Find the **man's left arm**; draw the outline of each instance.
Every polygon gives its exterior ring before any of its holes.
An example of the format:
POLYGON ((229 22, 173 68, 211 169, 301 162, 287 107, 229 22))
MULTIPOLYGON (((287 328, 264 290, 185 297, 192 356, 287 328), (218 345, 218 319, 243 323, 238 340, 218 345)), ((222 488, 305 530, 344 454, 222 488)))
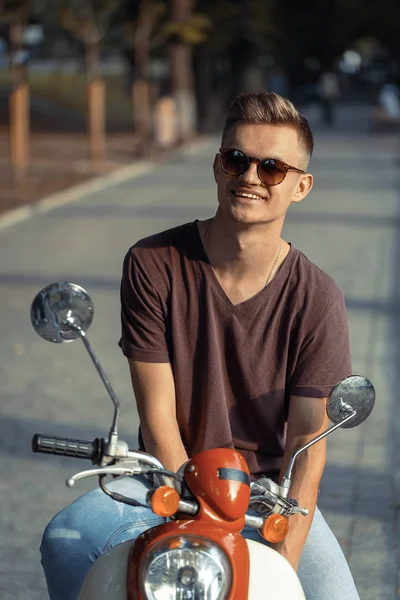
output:
MULTIPOLYGON (((327 398, 335 385, 344 378, 351 375, 351 365, 348 329, 344 297, 332 281, 327 280, 324 292, 317 295, 312 306, 312 311, 304 321, 306 325, 310 319, 316 322, 314 330, 305 334, 303 344, 297 359, 295 370, 291 377, 290 388, 290 397, 285 450, 280 475, 282 480, 293 452, 327 429, 328 419, 326 411, 327 398), (325 304, 328 297, 330 301, 329 307, 325 304)), ((292 563, 296 570, 314 515, 320 482, 326 462, 326 441, 322 440, 299 455, 294 465, 289 496, 295 498, 301 507, 310 510, 307 517, 297 514, 289 517, 289 531, 286 540, 274 547, 292 563)))
MULTIPOLYGON (((296 570, 312 521, 316 506, 320 480, 322 476, 326 460, 326 440, 324 439, 299 455, 293 469, 291 486, 289 492, 289 497, 295 498, 298 502, 300 507, 308 509, 309 513, 307 517, 297 514, 289 517, 289 533, 284 541, 273 546, 276 550, 284 556, 296 570)), ((327 429, 328 425, 328 418, 326 414, 326 398, 315 398, 295 396, 291 396, 287 426, 287 441, 280 474, 280 482, 285 473, 292 453, 327 429)))

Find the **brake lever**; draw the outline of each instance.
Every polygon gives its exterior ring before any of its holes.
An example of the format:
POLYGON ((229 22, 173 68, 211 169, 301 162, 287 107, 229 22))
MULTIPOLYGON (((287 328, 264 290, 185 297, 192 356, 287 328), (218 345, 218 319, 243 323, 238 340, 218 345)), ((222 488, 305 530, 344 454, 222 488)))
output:
POLYGON ((300 514, 304 516, 307 516, 309 512, 308 509, 299 507, 297 500, 289 497, 285 498, 281 496, 278 500, 277 505, 282 509, 281 514, 289 516, 296 514, 300 514))
POLYGON ((304 516, 308 516, 309 512, 309 510, 305 508, 295 507, 294 507, 291 512, 290 514, 300 514, 304 516))
POLYGON ((297 501, 293 498, 285 497, 282 493, 282 488, 274 482, 268 479, 264 479, 264 486, 257 482, 252 483, 251 486, 252 490, 255 495, 251 496, 250 503, 257 510, 259 504, 264 505, 267 512, 268 510, 274 513, 282 514, 289 516, 296 514, 307 516, 309 512, 308 509, 300 508, 297 501))
POLYGON ((138 465, 135 466, 132 462, 130 466, 119 466, 99 467, 101 468, 87 470, 77 473, 70 478, 66 480, 66 485, 71 488, 75 485, 76 481, 81 480, 88 477, 94 476, 109 475, 109 474, 118 476, 119 475, 124 475, 131 476, 140 474, 144 470, 138 465))

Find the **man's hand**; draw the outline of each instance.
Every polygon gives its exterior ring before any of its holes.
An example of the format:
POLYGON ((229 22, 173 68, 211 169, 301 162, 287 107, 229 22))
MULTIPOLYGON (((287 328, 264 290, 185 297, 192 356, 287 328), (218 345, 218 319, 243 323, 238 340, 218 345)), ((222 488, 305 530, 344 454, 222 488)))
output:
POLYGON ((147 452, 153 455, 169 470, 176 472, 183 463, 187 461, 188 457, 181 438, 176 416, 176 406, 175 387, 171 365, 167 363, 148 363, 129 360, 132 383, 138 410, 143 438, 147 452))
MULTIPOLYGON (((291 564, 297 570, 300 558, 312 521, 316 506, 319 485, 326 461, 326 440, 324 439, 299 455, 294 465, 289 496, 295 498, 301 507, 309 510, 308 516, 296 515, 289 517, 289 533, 284 541, 274 546, 291 564)), ((292 396, 290 400, 287 433, 287 441, 280 476, 280 481, 286 470, 291 457, 294 452, 327 429, 328 423, 328 418, 326 414, 326 398, 309 398, 292 396)))

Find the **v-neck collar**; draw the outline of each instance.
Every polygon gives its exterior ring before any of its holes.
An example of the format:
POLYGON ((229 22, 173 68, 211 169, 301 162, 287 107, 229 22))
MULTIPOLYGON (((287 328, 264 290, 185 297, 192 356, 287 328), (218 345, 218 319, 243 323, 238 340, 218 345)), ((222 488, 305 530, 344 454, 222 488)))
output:
POLYGON ((202 256, 201 260, 205 263, 208 272, 210 276, 210 280, 214 288, 226 305, 228 309, 234 312, 238 312, 243 308, 247 308, 253 302, 259 299, 261 295, 265 295, 266 299, 268 293, 280 284, 281 280, 285 277, 292 264, 295 257, 296 251, 289 241, 290 248, 288 253, 284 260, 281 264, 277 273, 271 282, 264 288, 249 298, 235 305, 230 299, 219 282, 205 249, 198 225, 199 220, 195 220, 194 224, 197 234, 198 242, 202 252, 202 256))

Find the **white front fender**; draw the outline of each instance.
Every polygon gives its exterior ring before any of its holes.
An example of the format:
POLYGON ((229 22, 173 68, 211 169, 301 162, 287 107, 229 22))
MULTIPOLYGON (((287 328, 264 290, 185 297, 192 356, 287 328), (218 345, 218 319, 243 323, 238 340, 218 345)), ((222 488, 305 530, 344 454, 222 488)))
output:
POLYGON ((287 560, 279 553, 265 545, 252 540, 246 539, 249 551, 250 561, 250 576, 248 600, 306 600, 303 590, 298 577, 295 571, 287 560))
POLYGON ((131 540, 114 547, 99 557, 91 568, 83 584, 77 600, 127 600, 127 572, 129 552, 135 541, 131 540))

